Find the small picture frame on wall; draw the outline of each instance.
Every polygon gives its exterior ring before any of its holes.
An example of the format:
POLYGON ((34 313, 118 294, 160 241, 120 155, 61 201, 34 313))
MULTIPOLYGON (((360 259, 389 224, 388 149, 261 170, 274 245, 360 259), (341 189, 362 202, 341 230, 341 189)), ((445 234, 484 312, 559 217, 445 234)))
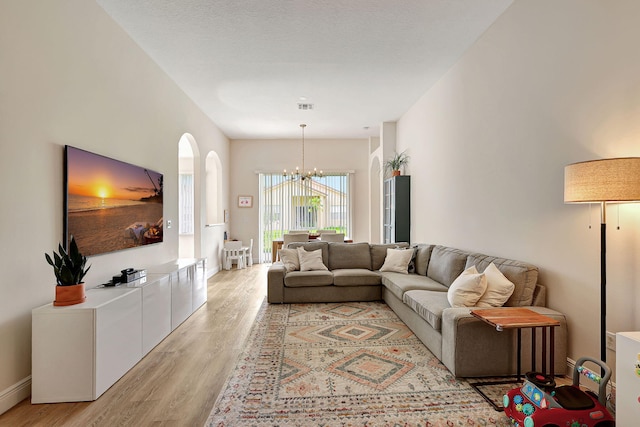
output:
POLYGON ((253 197, 251 196, 238 196, 238 207, 241 208, 252 208, 253 204, 253 197))

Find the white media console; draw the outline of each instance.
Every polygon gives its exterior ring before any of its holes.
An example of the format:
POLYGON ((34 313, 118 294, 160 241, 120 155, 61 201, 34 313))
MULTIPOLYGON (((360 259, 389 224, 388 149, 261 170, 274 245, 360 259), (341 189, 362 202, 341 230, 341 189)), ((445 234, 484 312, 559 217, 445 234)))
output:
POLYGON ((173 262, 148 268, 146 278, 118 286, 91 289, 86 291, 87 299, 83 304, 55 308, 51 303, 32 310, 32 403, 51 403, 95 400, 128 371, 207 300, 206 259, 180 259, 173 262))

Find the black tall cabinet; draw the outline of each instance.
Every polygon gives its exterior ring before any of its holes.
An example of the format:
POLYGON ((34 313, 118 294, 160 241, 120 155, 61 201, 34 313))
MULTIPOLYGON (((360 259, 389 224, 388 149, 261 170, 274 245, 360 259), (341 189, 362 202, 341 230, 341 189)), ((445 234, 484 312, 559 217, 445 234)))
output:
POLYGON ((410 176, 404 175, 389 178, 384 181, 384 216, 383 220, 384 236, 384 243, 410 242, 410 228, 411 224, 410 217, 410 176))

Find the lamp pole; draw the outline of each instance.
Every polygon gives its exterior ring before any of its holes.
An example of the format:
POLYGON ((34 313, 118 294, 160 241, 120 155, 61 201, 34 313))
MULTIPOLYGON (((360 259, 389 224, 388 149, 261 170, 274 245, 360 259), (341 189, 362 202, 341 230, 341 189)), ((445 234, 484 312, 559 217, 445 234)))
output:
POLYGON ((600 298, 601 304, 600 311, 601 347, 601 360, 606 363, 606 202, 602 201, 601 204, 601 288, 600 290, 601 294, 600 298))

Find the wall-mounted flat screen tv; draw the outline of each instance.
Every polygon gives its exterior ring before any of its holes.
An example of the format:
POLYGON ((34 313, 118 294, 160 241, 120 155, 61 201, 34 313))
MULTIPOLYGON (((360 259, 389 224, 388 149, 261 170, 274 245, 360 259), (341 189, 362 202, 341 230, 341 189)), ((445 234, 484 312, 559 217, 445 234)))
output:
POLYGON ((73 235, 80 250, 85 255, 89 256, 163 242, 163 175, 152 170, 66 145, 65 150, 65 240, 67 245, 73 235))

